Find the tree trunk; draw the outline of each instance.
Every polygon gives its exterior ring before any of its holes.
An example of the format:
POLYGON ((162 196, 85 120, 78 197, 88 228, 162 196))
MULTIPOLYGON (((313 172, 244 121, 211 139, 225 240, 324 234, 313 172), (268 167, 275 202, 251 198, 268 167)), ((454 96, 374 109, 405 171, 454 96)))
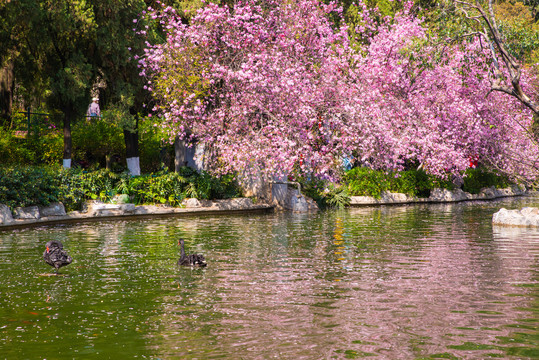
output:
POLYGON ((106 154, 108 155, 105 155, 105 160, 106 164, 105 166, 107 170, 111 170, 112 166, 112 158, 110 154, 106 154))
POLYGON ((0 69, 0 125, 5 125, 10 124, 11 120, 13 99, 14 82, 13 69, 13 63, 10 60, 4 67, 0 69))
POLYGON ((71 168, 72 147, 71 124, 72 117, 74 113, 73 109, 65 108, 64 111, 63 129, 64 137, 63 163, 63 168, 71 168))
POLYGON ((128 130, 124 130, 124 139, 126 147, 126 159, 128 170, 131 175, 136 176, 140 175, 140 165, 138 143, 138 131, 132 132, 128 130))
POLYGON ((179 139, 178 135, 175 139, 174 143, 175 157, 175 173, 179 173, 181 167, 186 166, 187 166, 186 151, 185 141, 179 139))

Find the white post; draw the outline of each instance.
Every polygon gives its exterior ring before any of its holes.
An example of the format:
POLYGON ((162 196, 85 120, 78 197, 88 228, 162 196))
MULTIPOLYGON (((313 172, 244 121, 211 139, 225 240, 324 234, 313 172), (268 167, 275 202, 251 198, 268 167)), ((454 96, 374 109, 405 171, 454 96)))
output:
POLYGON ((130 175, 134 176, 138 176, 141 174, 140 170, 140 166, 139 157, 131 157, 133 158, 128 158, 126 159, 127 163, 127 165, 130 175))

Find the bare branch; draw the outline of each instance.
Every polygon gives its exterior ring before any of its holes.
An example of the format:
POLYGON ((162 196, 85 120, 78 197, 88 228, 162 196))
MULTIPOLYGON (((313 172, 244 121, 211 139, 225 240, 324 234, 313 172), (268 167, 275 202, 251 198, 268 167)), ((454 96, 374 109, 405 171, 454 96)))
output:
POLYGON ((491 83, 491 89, 508 94, 514 97, 535 113, 539 115, 539 104, 531 99, 524 91, 520 82, 522 70, 519 61, 507 51, 505 42, 498 29, 496 22, 493 6, 493 0, 488 0, 488 13, 482 6, 479 0, 477 0, 473 3, 460 0, 454 0, 455 4, 460 4, 459 10, 463 13, 465 18, 475 22, 479 22, 483 24, 483 31, 477 31, 466 35, 468 36, 479 35, 489 42, 493 64, 491 83), (499 57, 505 66, 503 70, 500 68, 500 64, 499 57), (478 14, 470 14, 470 10, 478 14), (507 75, 503 73, 506 71, 507 75))

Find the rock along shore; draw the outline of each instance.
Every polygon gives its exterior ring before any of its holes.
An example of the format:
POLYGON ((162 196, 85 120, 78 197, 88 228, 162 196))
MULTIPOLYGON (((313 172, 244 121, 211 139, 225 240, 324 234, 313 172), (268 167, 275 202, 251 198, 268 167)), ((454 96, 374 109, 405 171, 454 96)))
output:
POLYGON ((460 189, 450 190, 437 188, 432 190, 429 198, 419 198, 400 193, 382 192, 380 199, 368 196, 352 196, 350 204, 352 206, 381 205, 406 204, 417 203, 438 203, 457 202, 475 200, 490 200, 505 197, 520 196, 526 194, 526 189, 515 185, 508 188, 498 189, 491 187, 482 189, 479 194, 470 194, 460 189))
MULTIPOLYGON (((224 214, 231 213, 262 212, 271 212, 275 210, 275 205, 265 204, 256 204, 249 198, 240 198, 210 201, 191 198, 184 200, 181 207, 173 207, 161 205, 142 205, 136 206, 131 203, 105 203, 98 201, 90 201, 84 205, 83 210, 66 213, 64 206, 60 203, 54 203, 47 207, 32 206, 23 208, 16 208, 13 213, 6 205, 0 205, 0 231, 28 227, 56 224, 96 221, 107 221, 121 219, 146 218, 159 216, 163 217, 224 214)), ((442 203, 475 200, 490 200, 498 198, 524 195, 526 190, 517 186, 513 186, 505 189, 485 188, 478 194, 470 194, 460 190, 433 189, 429 198, 418 198, 399 193, 383 192, 379 199, 366 196, 352 196, 350 206, 392 205, 422 203, 442 203)), ((529 221, 524 225, 516 226, 532 226, 529 221)), ((538 219, 535 226, 539 226, 539 214, 538 219)))
POLYGON ((521 209, 509 210, 502 208, 497 212, 493 215, 493 225, 503 226, 526 227, 539 227, 539 209, 535 207, 525 207, 521 209))
POLYGON ((234 198, 236 199, 218 200, 211 201, 192 199, 187 199, 182 203, 182 207, 175 207, 156 205, 142 205, 136 206, 130 203, 105 203, 98 201, 91 201, 85 204, 82 211, 66 212, 62 203, 54 203, 46 207, 33 206, 22 208, 16 208, 12 214, 8 206, 0 204, 0 231, 28 227, 56 224, 124 219, 156 217, 158 216, 165 217, 201 215, 210 215, 222 213, 273 212, 274 206, 265 204, 256 204, 249 198, 234 198))

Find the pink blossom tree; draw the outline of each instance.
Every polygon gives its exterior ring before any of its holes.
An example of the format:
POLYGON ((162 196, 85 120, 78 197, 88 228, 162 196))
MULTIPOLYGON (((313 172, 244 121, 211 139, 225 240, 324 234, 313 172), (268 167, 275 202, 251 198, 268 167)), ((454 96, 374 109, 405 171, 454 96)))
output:
MULTIPOLYGON (((470 158, 480 158, 484 164, 508 174, 526 179, 533 179, 537 173, 537 146, 529 133, 533 113, 526 109, 515 99, 500 93, 492 93, 488 74, 492 66, 489 49, 484 49, 479 39, 442 49, 429 45, 436 43, 436 39, 427 37, 427 32, 420 20, 412 17, 407 7, 394 18, 378 27, 365 50, 367 54, 361 56, 356 69, 379 93, 368 99, 368 103, 378 102, 382 116, 378 121, 385 123, 386 143, 391 145, 395 162, 403 158, 419 160, 429 172, 440 175, 448 172, 458 175, 469 166, 470 158)), ((389 167, 389 163, 379 167, 389 167)), ((368 154, 365 148, 362 154, 368 154)), ((366 114, 376 113, 372 110, 366 114)))
POLYGON ((478 41, 452 46, 442 51, 434 46, 421 22, 410 14, 408 6, 393 18, 376 24, 371 11, 362 3, 356 5, 363 21, 361 26, 351 32, 341 19, 339 27, 334 29, 327 16, 340 17, 341 8, 332 3, 326 5, 316 0, 270 1, 243 0, 238 2, 231 8, 209 4, 198 11, 189 24, 183 24, 172 8, 150 9, 148 15, 160 21, 165 32, 165 42, 149 45, 140 61, 141 75, 148 77, 148 87, 158 102, 154 109, 159 118, 155 122, 169 132, 171 141, 176 135, 189 141, 202 141, 214 150, 212 161, 215 171, 228 172, 250 169, 272 175, 289 173, 294 167, 321 176, 334 176, 340 167, 340 158, 353 154, 364 164, 375 168, 397 170, 408 160, 419 161, 426 170, 434 174, 460 174, 469 164, 470 157, 479 158, 485 163, 507 173, 532 179, 536 174, 529 167, 537 169, 535 154, 537 149, 526 132, 530 125, 531 113, 510 97, 489 93, 489 56, 478 41), (351 46, 349 34, 355 30, 362 46, 351 46))

